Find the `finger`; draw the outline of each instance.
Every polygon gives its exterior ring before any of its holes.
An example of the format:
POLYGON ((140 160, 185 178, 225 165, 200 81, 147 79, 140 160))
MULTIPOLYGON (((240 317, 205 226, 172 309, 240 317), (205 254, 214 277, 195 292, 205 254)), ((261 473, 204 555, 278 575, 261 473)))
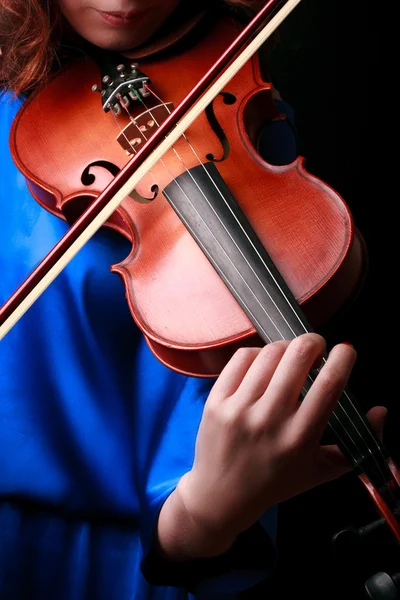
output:
POLYGON ((301 437, 302 435, 310 437, 310 433, 315 440, 319 440, 334 409, 346 385, 356 360, 356 353, 350 345, 340 344, 333 348, 325 362, 304 398, 299 408, 295 423, 297 434, 301 437))
POLYGON ((310 333, 302 335, 291 341, 279 363, 272 377, 267 389, 257 404, 257 409, 260 418, 273 418, 282 419, 282 411, 291 413, 298 408, 298 399, 305 381, 313 365, 323 353, 325 349, 325 341, 320 335, 310 333))
POLYGON ((240 396, 246 403, 252 403, 258 400, 264 393, 271 380, 274 373, 290 342, 287 340, 282 340, 276 342, 267 344, 261 351, 250 366, 238 388, 236 394, 240 396))
POLYGON ((370 423, 372 428, 380 440, 382 441, 383 439, 384 428, 387 417, 388 412, 386 408, 382 406, 376 406, 368 411, 367 415, 366 415, 370 423))
POLYGON ((213 385, 209 398, 217 396, 222 399, 231 396, 237 389, 251 365, 260 352, 262 348, 239 348, 228 362, 213 385))
POLYGON ((337 445, 327 445, 320 447, 318 460, 317 460, 314 484, 317 485, 331 481, 347 473, 352 471, 353 467, 343 454, 337 445))
MULTIPOLYGON (((320 447, 319 457, 317 464, 315 484, 318 485, 332 480, 352 470, 353 468, 349 460, 343 454, 337 445, 326 445, 320 447)), ((380 439, 382 439, 383 429, 387 414, 387 408, 378 406, 371 409, 367 414, 368 419, 373 429, 380 439)))

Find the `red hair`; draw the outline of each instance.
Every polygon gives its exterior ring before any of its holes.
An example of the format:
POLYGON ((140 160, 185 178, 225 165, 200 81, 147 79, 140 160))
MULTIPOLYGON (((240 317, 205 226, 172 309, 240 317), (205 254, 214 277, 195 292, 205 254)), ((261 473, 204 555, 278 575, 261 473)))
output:
MULTIPOLYGON (((11 90, 16 94, 29 92, 43 82, 55 66, 59 58, 62 19, 57 4, 54 0, 1 0, 0 13, 0 84, 11 90)), ((248 7, 257 4, 257 0, 222 0, 227 4, 243 7, 248 7)))

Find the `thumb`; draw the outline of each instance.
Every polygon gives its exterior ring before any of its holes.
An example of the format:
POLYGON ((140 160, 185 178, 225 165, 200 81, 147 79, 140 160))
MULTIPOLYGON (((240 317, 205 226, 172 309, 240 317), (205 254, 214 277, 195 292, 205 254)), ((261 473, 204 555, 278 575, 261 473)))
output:
MULTIPOLYGON (((319 483, 330 481, 337 478, 346 473, 352 470, 352 466, 342 453, 338 446, 334 445, 326 445, 320 447, 318 476, 319 483)), ((382 440, 384 427, 388 412, 386 408, 381 406, 377 406, 369 410, 366 416, 373 430, 381 441, 382 440)))
POLYGON ((382 441, 383 437, 384 426, 386 421, 388 412, 386 408, 382 406, 376 406, 368 411, 367 416, 368 420, 372 428, 380 440, 382 441))
POLYGON ((337 445, 326 445, 320 447, 320 466, 319 473, 321 480, 320 482, 326 482, 337 478, 352 470, 351 464, 343 454, 337 445))

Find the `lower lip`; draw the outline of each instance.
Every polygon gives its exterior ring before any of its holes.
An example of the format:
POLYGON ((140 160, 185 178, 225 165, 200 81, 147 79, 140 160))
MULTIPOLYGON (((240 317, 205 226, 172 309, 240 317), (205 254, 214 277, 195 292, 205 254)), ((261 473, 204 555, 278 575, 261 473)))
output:
POLYGON ((136 24, 142 20, 146 14, 145 12, 135 14, 127 18, 100 11, 98 11, 102 18, 108 23, 116 27, 122 27, 130 25, 134 22, 136 24))

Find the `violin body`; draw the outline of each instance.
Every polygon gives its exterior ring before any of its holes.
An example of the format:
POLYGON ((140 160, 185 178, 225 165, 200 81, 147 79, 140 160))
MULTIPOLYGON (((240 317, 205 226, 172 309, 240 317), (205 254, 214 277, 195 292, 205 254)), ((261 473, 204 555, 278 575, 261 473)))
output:
MULTIPOLYGON (((307 171, 302 156, 286 166, 272 166, 262 159, 257 150, 262 129, 282 117, 273 100, 273 86, 263 79, 257 57, 252 57, 166 154, 124 199, 105 224, 126 237, 133 246, 127 259, 111 267, 122 279, 131 313, 156 357, 167 366, 181 373, 202 377, 217 376, 240 345, 260 345, 279 339, 288 339, 322 325, 356 296, 365 275, 366 251, 346 203, 331 187, 307 171)), ((119 77, 125 78, 125 64, 111 78, 92 57, 74 63, 26 101, 14 121, 10 136, 11 153, 37 201, 47 210, 71 223, 89 216, 97 198, 103 201, 111 191, 113 180, 126 165, 181 102, 190 99, 190 93, 211 69, 238 35, 241 26, 227 17, 208 22, 198 38, 191 29, 185 43, 136 57, 140 59, 142 97, 133 88, 118 99, 119 77), (116 89, 117 104, 102 102, 108 85, 116 89)), ((400 545, 399 500, 400 471, 380 443, 350 391, 346 387, 327 425, 337 443, 356 471, 396 541, 400 545)), ((40 267, 3 308, 3 325, 14 310, 19 294, 25 301, 40 274, 40 267)), ((44 259, 42 272, 48 275, 51 261, 44 259)), ((302 390, 306 392, 313 378, 309 377, 302 390)), ((155 139, 159 145, 164 128, 155 139)))
MULTIPOLYGON (((135 192, 125 199, 107 224, 128 238, 132 244, 131 253, 124 261, 111 267, 123 280, 131 313, 155 355, 170 368, 191 375, 216 377, 238 346, 263 344, 256 329, 167 200, 173 179, 198 168, 201 162, 212 165, 249 222, 313 327, 323 324, 356 294, 363 279, 366 261, 363 241, 342 198, 324 182, 307 172, 303 157, 286 166, 274 166, 264 162, 256 150, 262 128, 282 117, 274 104, 271 84, 263 81, 258 58, 254 56, 227 86, 225 96, 219 95, 208 109, 186 132, 186 139, 182 138, 140 183, 135 192)), ((100 95, 92 92, 92 85, 102 83, 98 65, 90 58, 75 63, 51 81, 45 89, 26 100, 14 122, 10 142, 13 158, 25 177, 34 196, 47 210, 71 222, 97 197, 156 127, 194 86, 238 34, 238 24, 229 17, 207 25, 205 34, 182 51, 147 56, 140 59, 140 68, 149 78, 157 96, 146 97, 146 105, 132 101, 127 114, 115 115, 102 109, 100 95)))

